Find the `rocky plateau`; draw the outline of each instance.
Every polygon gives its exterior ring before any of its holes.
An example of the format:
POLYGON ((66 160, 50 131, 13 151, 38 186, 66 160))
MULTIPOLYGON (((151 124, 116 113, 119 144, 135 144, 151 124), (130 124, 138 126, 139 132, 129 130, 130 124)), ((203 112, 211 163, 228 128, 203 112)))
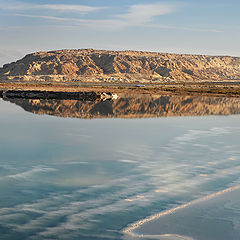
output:
POLYGON ((29 81, 66 82, 70 81, 77 82, 111 82, 126 83, 130 82, 143 83, 188 82, 217 81, 231 81, 240 80, 240 57, 220 56, 195 55, 181 54, 156 53, 150 52, 128 51, 111 51, 87 49, 81 49, 77 50, 61 50, 46 52, 38 52, 27 55, 22 59, 12 63, 6 64, 0 69, 0 80, 5 81, 29 81))

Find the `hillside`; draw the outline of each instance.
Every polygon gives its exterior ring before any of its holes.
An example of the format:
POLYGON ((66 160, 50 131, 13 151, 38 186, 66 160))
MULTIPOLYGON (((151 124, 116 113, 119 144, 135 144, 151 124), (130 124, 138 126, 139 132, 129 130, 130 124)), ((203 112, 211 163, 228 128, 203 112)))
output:
POLYGON ((238 98, 209 97, 189 96, 172 96, 150 95, 135 95, 121 94, 117 100, 111 101, 88 101, 66 100, 48 100, 26 99, 4 99, 22 107, 24 110, 38 114, 44 114, 62 117, 83 118, 87 119, 98 118, 139 118, 158 117, 181 116, 219 115, 240 114, 240 99, 238 98))
POLYGON ((202 81, 211 80, 215 81, 232 80, 240 80, 240 57, 220 56, 192 55, 159 53, 128 51, 110 51, 86 49, 80 50, 63 50, 47 52, 38 52, 27 55, 22 59, 12 63, 4 65, 0 70, 0 78, 1 80, 40 81, 67 81, 71 80, 78 81, 115 82, 149 82, 156 83, 161 82, 184 81, 202 81))

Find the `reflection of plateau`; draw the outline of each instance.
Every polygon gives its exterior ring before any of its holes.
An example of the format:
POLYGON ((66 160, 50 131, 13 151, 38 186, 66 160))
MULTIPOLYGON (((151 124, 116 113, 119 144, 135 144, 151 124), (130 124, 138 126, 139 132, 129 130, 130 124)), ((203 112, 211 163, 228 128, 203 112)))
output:
POLYGON ((240 98, 209 97, 189 96, 174 96, 146 95, 133 95, 121 94, 117 100, 101 102, 102 101, 89 101, 67 100, 62 100, 18 99, 3 99, 21 106, 24 110, 38 114, 45 114, 63 117, 86 118, 86 119, 93 118, 139 118, 156 117, 179 116, 217 115, 221 115, 240 114, 240 98))

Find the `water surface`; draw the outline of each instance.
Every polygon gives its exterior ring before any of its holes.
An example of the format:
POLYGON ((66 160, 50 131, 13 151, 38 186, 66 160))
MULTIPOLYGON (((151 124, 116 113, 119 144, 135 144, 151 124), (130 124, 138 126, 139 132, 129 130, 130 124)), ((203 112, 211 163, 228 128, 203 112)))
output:
MULTIPOLYGON (((126 226, 138 220, 181 205, 227 188, 240 185, 240 140, 239 115, 219 116, 172 117, 164 118, 122 119, 113 118, 105 119, 101 118, 91 119, 67 118, 45 115, 37 115, 25 111, 19 106, 7 101, 0 100, 0 124, 1 128, 0 143, 0 239, 69 239, 85 239, 89 240, 135 238, 130 236, 125 236, 122 231, 126 226)), ((225 203, 234 214, 228 212, 228 223, 237 225, 239 202, 233 200, 234 204, 225 203)), ((206 234, 217 237, 218 235, 212 233, 212 229, 208 229, 206 234)), ((230 109, 237 109, 236 105, 226 102, 230 109)), ((176 216, 169 224, 171 233, 172 221, 178 221, 176 216)), ((239 235, 234 235, 231 239, 239 239, 239 235)))

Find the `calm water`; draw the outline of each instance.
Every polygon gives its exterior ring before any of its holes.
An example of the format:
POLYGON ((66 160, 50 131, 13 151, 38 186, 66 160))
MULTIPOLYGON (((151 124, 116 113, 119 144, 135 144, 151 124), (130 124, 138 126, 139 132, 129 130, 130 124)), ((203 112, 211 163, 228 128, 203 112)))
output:
MULTIPOLYGON (((70 240, 81 239, 92 240, 129 238, 122 234, 122 230, 128 225, 146 217, 181 205, 188 202, 231 187, 240 185, 240 115, 220 116, 207 116, 131 119, 93 119, 63 118, 45 115, 35 115, 12 103, 0 100, 0 235, 0 239, 9 240, 38 239, 57 239, 70 240)), ((227 223, 221 222, 220 226, 226 229, 229 239, 240 239, 239 233, 229 234, 234 229, 239 229, 240 209, 239 194, 235 194, 231 203, 224 202, 223 206, 228 205, 227 223), (230 223, 232 228, 225 225, 230 223)), ((191 229, 195 228, 204 231, 211 240, 220 239, 216 228, 208 228, 204 225, 191 224, 191 229)), ((175 233, 177 219, 190 219, 185 215, 168 220, 168 233, 175 233)), ((201 216, 213 225, 223 216, 211 215, 211 222, 207 212, 201 216)), ((181 235, 191 234, 186 227, 181 235)), ((212 209, 215 205, 209 204, 206 209, 212 209)), ((218 204, 222 204, 220 198, 218 204)))

